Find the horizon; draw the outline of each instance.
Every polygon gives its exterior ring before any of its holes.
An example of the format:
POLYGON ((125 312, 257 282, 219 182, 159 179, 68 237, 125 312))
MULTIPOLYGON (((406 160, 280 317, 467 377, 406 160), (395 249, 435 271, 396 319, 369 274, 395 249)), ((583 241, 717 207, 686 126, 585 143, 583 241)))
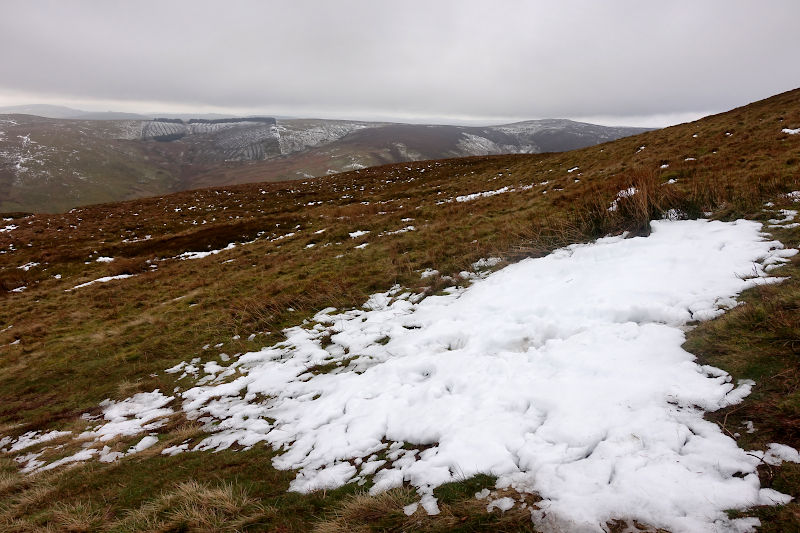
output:
MULTIPOLYGON (((228 108, 216 108, 199 111, 191 108, 175 107, 169 110, 153 111, 144 106, 123 104, 119 109, 101 105, 91 105, 85 106, 80 103, 48 101, 13 103, 0 97, 0 109, 44 106, 67 109, 81 113, 123 113, 155 118, 179 115, 187 117, 193 116, 214 115, 233 118, 262 117, 272 117, 282 120, 304 119, 309 120, 331 120, 396 123, 401 124, 441 125, 485 127, 540 120, 567 120, 611 127, 628 127, 657 129, 694 121, 727 110, 723 109, 697 112, 646 115, 629 117, 611 116, 582 116, 514 117, 454 117, 401 115, 375 115, 362 113, 350 116, 334 113, 322 113, 302 115, 280 112, 276 113, 260 111, 236 110, 228 108)), ((740 104, 745 105, 750 102, 740 104)))
POLYGON ((176 0, 167 4, 144 0, 135 4, 78 0, 66 4, 52 0, 6 1, 0 25, 0 44, 15 52, 0 56, 0 69, 11 74, 0 79, 0 105, 43 103, 80 108, 91 112, 180 113, 314 117, 323 119, 466 125, 502 124, 526 120, 563 118, 611 126, 660 127, 681 123, 750 103, 800 86, 800 74, 794 53, 800 46, 794 22, 800 17, 800 3, 784 0, 758 5, 742 0, 657 5, 623 0, 600 4, 584 0, 572 0, 556 5, 514 0, 492 7, 473 0, 436 2, 433 6, 417 0, 402 5, 351 0, 336 3, 240 0, 232 10, 213 2, 176 0))

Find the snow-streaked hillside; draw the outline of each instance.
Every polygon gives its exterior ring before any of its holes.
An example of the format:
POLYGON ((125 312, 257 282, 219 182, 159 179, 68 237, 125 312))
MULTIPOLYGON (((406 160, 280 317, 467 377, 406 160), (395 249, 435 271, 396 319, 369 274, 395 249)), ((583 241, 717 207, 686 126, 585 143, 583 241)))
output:
MULTIPOLYGON (((331 162, 372 167, 317 179, 204 188, 124 202, 81 207, 56 215, 8 213, 0 217, 0 360, 0 467, 4 480, 0 523, 62 531, 81 519, 84 529, 137 531, 129 516, 176 514, 195 505, 182 497, 188 484, 208 495, 224 487, 252 507, 224 512, 225 524, 256 524, 260 529, 339 532, 382 528, 398 531, 517 531, 565 529, 644 530, 743 530, 761 520, 765 531, 795 531, 798 519, 800 384, 798 365, 800 257, 774 243, 800 249, 798 221, 800 90, 730 112, 586 149, 557 153, 486 156, 374 166, 378 158, 452 151, 464 131, 456 127, 396 125, 358 129, 334 142, 261 162, 224 162, 208 167, 208 178, 264 180, 267 168, 293 172, 299 156, 326 172, 331 162), (786 499, 769 488, 796 498, 785 505, 746 506, 786 499), (403 485, 372 496, 365 492, 401 481, 403 485)), ((165 172, 200 144, 112 138, 120 122, 53 121, 17 114, 0 127, 2 148, 27 146, 77 154, 69 168, 111 180, 130 152, 152 166, 133 167, 119 186, 134 185, 147 169, 165 172)), ((511 135, 475 129, 468 132, 502 146, 511 135)), ((182 185, 201 183, 186 165, 182 185)), ((0 194, 14 175, 0 168, 0 194)), ((214 497, 203 516, 219 516, 214 497)))
MULTIPOLYGON (((267 119, 262 123, 255 123, 250 119, 239 121, 231 119, 221 123, 196 123, 157 119, 141 123, 139 136, 142 140, 177 141, 196 147, 196 158, 209 161, 220 160, 263 160, 304 151, 336 142, 359 130, 370 129, 375 131, 357 137, 353 145, 345 144, 336 148, 340 154, 350 148, 356 156, 359 150, 381 152, 382 162, 413 161, 427 158, 456 157, 510 153, 540 153, 546 151, 560 151, 588 146, 647 130, 634 128, 612 128, 567 120, 537 120, 497 126, 481 127, 402 125, 366 122, 311 119, 278 120, 271 123, 267 119)), ((349 170, 337 162, 331 161, 335 171, 349 170)))
POLYGON ((437 126, 320 119, 277 119, 266 117, 199 119, 158 118, 150 120, 61 120, 21 114, 3 115, 0 132, 0 211, 55 211, 92 203, 127 199, 206 186, 315 177, 389 163, 481 155, 569 150, 644 131, 639 129, 609 128, 558 120, 536 121, 492 127, 437 126), (38 148, 32 157, 31 146, 38 148))
POLYGON ((139 139, 146 141, 152 140, 168 142, 179 140, 195 148, 197 153, 192 162, 204 161, 209 162, 222 160, 229 161, 257 161, 291 154, 335 141, 358 129, 380 126, 378 124, 342 121, 308 120, 283 120, 278 122, 273 119, 252 119, 198 122, 184 122, 173 120, 156 120, 141 123, 139 139))
POLYGON ((340 121, 290 120, 279 120, 276 128, 281 154, 285 155, 304 150, 308 148, 332 142, 341 138, 354 131, 370 127, 376 127, 380 124, 373 123, 340 121))

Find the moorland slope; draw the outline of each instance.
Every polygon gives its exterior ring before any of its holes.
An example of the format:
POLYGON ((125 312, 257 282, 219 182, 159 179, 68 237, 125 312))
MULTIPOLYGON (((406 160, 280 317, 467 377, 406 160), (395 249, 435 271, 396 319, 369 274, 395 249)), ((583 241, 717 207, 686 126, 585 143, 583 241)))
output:
MULTIPOLYGON (((29 476, 18 472, 21 463, 57 461, 82 450, 72 436, 56 433, 52 441, 9 451, 29 431, 71 431, 75 436, 97 422, 104 399, 122 401, 136 393, 184 390, 194 378, 164 371, 184 361, 196 366, 223 361, 283 340, 283 328, 298 325, 326 307, 357 308, 372 294, 398 285, 421 297, 471 282, 466 273, 481 259, 497 268, 525 257, 539 257, 568 244, 626 231, 633 235, 647 235, 651 218, 753 219, 788 247, 800 246, 800 227, 787 222, 800 194, 800 116, 800 89, 701 120, 563 153, 498 155, 384 165, 314 179, 199 189, 153 198, 75 208, 66 213, 6 217, 0 228, 0 431, 8 437, 2 465, 0 523, 10 530, 138 530, 205 529, 302 531, 457 530, 533 531, 529 512, 519 507, 486 513, 486 500, 475 500, 475 492, 494 488, 494 479, 483 475, 437 488, 440 515, 404 514, 401 507, 416 500, 407 486, 375 496, 364 495, 356 484, 304 495, 286 491, 296 474, 271 466, 276 453, 267 446, 168 455, 161 452, 171 447, 196 444, 215 430, 175 412, 157 431, 155 444, 110 463, 90 461, 29 476)), ((741 295, 744 303, 715 320, 696 324, 684 345, 702 361, 758 384, 742 403, 706 415, 745 450, 764 449, 772 441, 800 447, 800 374, 795 363, 800 349, 800 264, 796 255, 779 270, 784 283, 754 288, 741 295)), ((800 469, 794 463, 765 464, 758 469, 762 486, 800 497, 800 469)), ((743 514, 760 518, 764 531, 788 531, 799 527, 797 503, 776 507, 758 507, 743 514)), ((110 450, 125 454, 143 440, 140 433, 103 442, 110 450)), ((627 516, 615 516, 605 525, 614 532, 632 524, 627 516)), ((537 497, 528 493, 525 505, 535 506, 537 497)), ((335 370, 318 366, 316 374, 335 370)))

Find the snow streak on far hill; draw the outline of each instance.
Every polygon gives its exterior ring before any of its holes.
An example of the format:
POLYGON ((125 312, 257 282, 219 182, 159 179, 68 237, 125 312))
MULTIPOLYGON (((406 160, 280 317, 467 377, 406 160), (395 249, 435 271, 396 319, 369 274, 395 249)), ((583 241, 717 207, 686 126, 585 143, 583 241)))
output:
POLYGON ((372 129, 369 135, 355 138, 355 144, 348 147, 355 153, 361 150, 384 150, 390 145, 397 147, 399 156, 404 160, 415 160, 427 157, 446 157, 514 153, 538 153, 546 151, 563 151, 592 145, 645 131, 641 128, 608 127, 560 119, 535 120, 497 126, 475 127, 418 125, 311 119, 275 120, 267 117, 208 121, 184 121, 173 119, 159 119, 139 123, 140 133, 136 136, 144 140, 175 141, 180 139, 196 147, 208 160, 262 160, 282 156, 333 143, 359 130, 372 129))
POLYGON ((371 298, 364 309, 337 314, 330 308, 315 316, 316 325, 290 328, 285 342, 241 357, 226 369, 214 363, 201 385, 182 393, 185 411, 215 432, 195 449, 224 449, 236 443, 249 447, 263 440, 286 452, 274 459, 276 467, 300 470, 290 489, 303 492, 373 479, 373 493, 409 482, 418 488, 426 511, 438 512, 431 488, 483 472, 499 476, 498 485, 539 493, 545 500, 532 517, 600 531, 607 521, 621 516, 676 531, 711 531, 720 526, 749 528, 755 521, 730 522, 724 510, 787 501, 785 496, 759 486, 756 468, 760 459, 738 448, 716 425, 703 419, 703 412, 739 402, 749 392, 752 382, 735 387, 722 370, 695 364, 693 355, 680 348, 685 338, 681 327, 689 321, 711 319, 735 304, 734 296, 752 285, 780 281, 766 276, 762 265, 783 262, 797 250, 784 250, 780 242, 764 240, 758 222, 723 223, 702 221, 656 221, 648 238, 606 238, 589 245, 574 245, 547 256, 512 265, 463 290, 417 302, 397 289, 371 298))
POLYGON ((141 123, 140 139, 145 140, 154 140, 168 142, 183 139, 188 140, 206 153, 204 157, 210 160, 239 160, 244 161, 261 160, 289 154, 338 140, 353 131, 367 127, 376 127, 380 124, 342 121, 306 120, 293 120, 277 122, 274 118, 229 119, 210 121, 193 121, 185 122, 173 119, 162 120, 158 119, 141 123))
POLYGON ((492 127, 440 126, 316 119, 277 119, 269 117, 249 117, 187 120, 163 117, 152 120, 55 120, 22 114, 0 116, 0 211, 59 211, 86 204, 118 201, 145 196, 156 196, 172 191, 249 182, 302 179, 397 162, 509 153, 533 153, 570 150, 646 131, 638 128, 613 128, 562 120, 543 120, 492 127))

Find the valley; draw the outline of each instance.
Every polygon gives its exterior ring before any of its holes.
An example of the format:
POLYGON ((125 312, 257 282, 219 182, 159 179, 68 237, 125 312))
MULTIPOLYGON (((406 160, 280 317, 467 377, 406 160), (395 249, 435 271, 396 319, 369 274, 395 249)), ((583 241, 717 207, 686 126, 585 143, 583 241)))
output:
POLYGON ((99 120, 50 119, 28 115, 0 115, 0 212, 56 212, 87 204, 120 201, 203 187, 315 177, 384 164, 477 155, 563 151, 597 144, 643 131, 639 128, 613 128, 562 120, 544 120, 489 127, 436 126, 308 119, 238 118, 209 119, 99 120))

